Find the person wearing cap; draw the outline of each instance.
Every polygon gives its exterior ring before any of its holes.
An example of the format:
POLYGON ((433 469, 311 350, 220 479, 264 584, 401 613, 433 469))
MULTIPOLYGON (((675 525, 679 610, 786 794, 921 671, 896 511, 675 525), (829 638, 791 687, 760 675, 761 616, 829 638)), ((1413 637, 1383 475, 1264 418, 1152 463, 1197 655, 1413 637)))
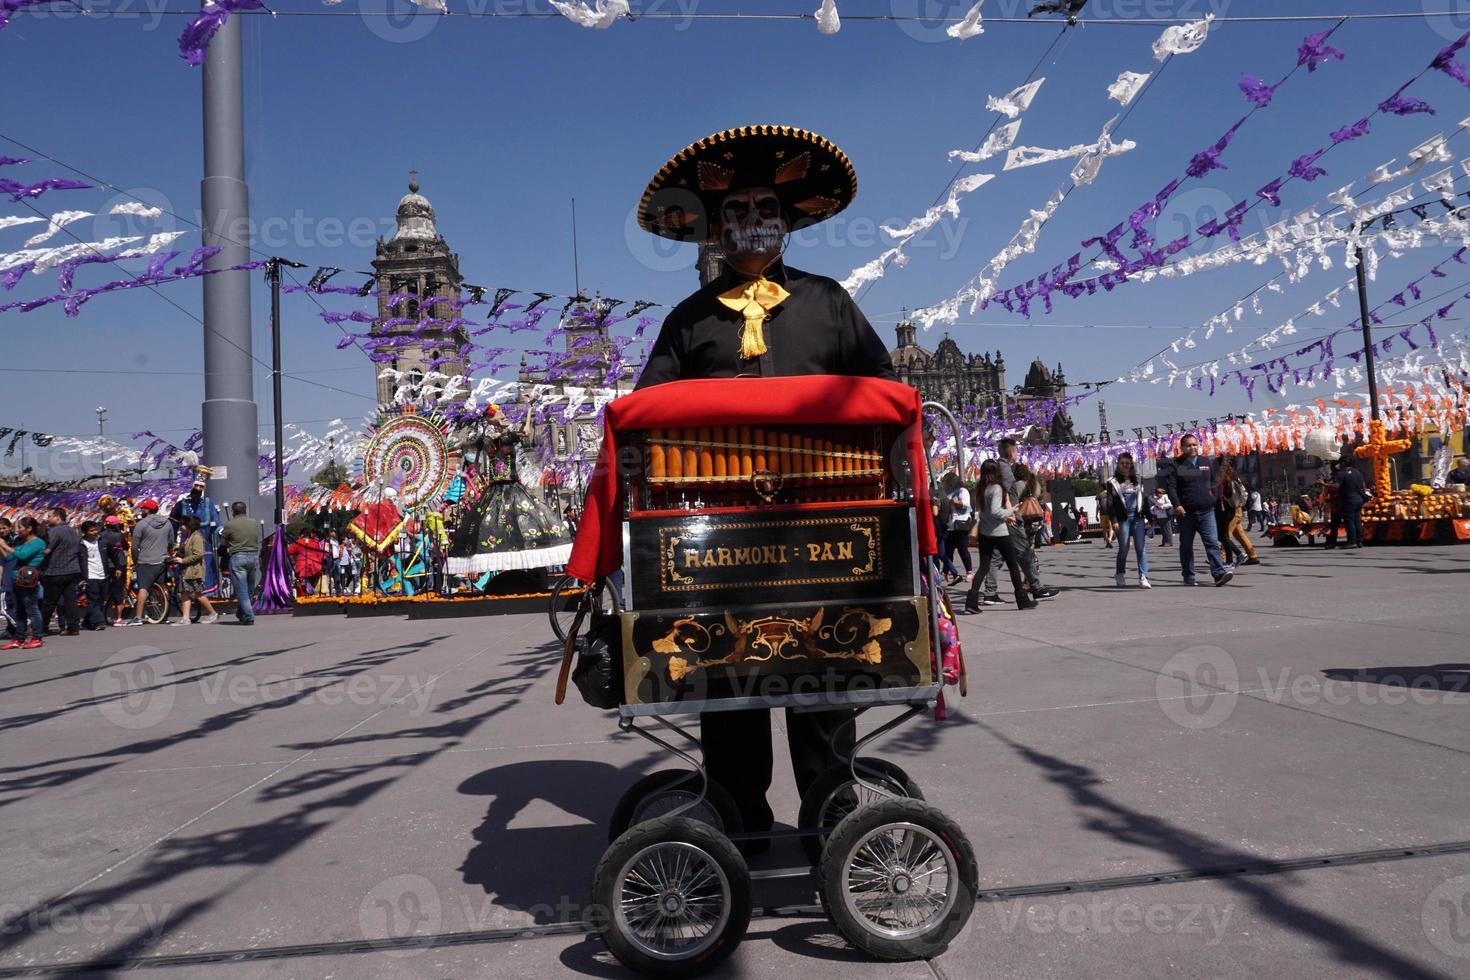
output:
MULTIPOLYGON (((817 374, 896 378, 887 349, 845 289, 834 280, 786 266, 782 257, 790 233, 830 218, 848 206, 857 192, 855 170, 843 150, 816 134, 786 126, 757 125, 722 131, 691 145, 670 159, 651 180, 637 209, 640 227, 656 236, 702 244, 719 251, 723 264, 717 278, 675 306, 663 323, 636 387, 687 379, 785 376, 817 374)), ((734 796, 746 831, 759 832, 771 828, 774 816, 766 800, 773 766, 769 710, 757 708, 702 717, 701 738, 708 775, 734 796)), ((787 709, 785 720, 798 790, 804 794, 823 772, 851 756, 855 741, 852 709, 797 713, 787 709)))
POLYGON ((218 536, 221 522, 219 509, 206 492, 207 485, 202 471, 192 483, 190 493, 175 503, 170 516, 176 530, 178 544, 181 551, 189 536, 185 528, 187 518, 193 517, 199 520, 199 532, 203 538, 205 546, 205 556, 201 564, 203 575, 201 595, 208 596, 217 591, 219 576, 214 556, 219 545, 218 536))
POLYGON ((106 514, 98 541, 105 555, 109 574, 104 599, 107 621, 114 626, 124 626, 122 614, 126 601, 125 595, 128 572, 128 543, 122 531, 122 523, 118 514, 106 514))
POLYGON ((143 611, 149 589, 162 577, 172 550, 173 527, 169 519, 160 515, 158 501, 149 497, 140 504, 142 515, 133 526, 132 533, 131 555, 136 581, 136 600, 133 619, 126 625, 135 626, 143 625, 143 611))

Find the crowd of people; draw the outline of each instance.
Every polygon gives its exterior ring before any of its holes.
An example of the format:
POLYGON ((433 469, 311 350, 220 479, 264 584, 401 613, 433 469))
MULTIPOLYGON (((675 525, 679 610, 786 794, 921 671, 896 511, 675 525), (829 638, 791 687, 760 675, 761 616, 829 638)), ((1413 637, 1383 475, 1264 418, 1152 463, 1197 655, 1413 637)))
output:
POLYGON ((0 649, 34 649, 42 647, 46 636, 79 636, 81 631, 144 625, 144 610, 150 590, 161 581, 171 588, 182 615, 173 625, 192 625, 193 605, 199 604, 202 623, 216 623, 220 617, 211 600, 217 562, 228 569, 235 586, 237 621, 248 625, 255 621, 251 599, 259 580, 261 536, 259 522, 247 516, 244 503, 234 503, 228 520, 217 530, 218 546, 212 548, 195 508, 181 501, 171 516, 161 515, 158 501, 149 498, 138 505, 139 515, 108 513, 100 520, 84 520, 74 527, 61 506, 47 511, 44 521, 26 515, 15 521, 0 517, 0 614, 6 638, 0 649))
MULTIPOLYGON (((1372 494, 1351 456, 1331 463, 1331 476, 1308 488, 1288 505, 1248 485, 1230 458, 1200 459, 1198 438, 1185 434, 1174 457, 1160 461, 1154 488, 1147 489, 1131 453, 1121 453, 1095 501, 1103 546, 1116 549, 1114 585, 1126 588, 1129 551, 1133 553, 1138 587, 1149 590, 1149 542, 1172 548, 1177 537, 1183 584, 1197 585, 1196 539, 1202 543, 1212 583, 1226 586, 1243 567, 1262 564, 1249 532, 1263 532, 1288 521, 1304 526, 1324 525, 1325 547, 1363 547, 1361 509, 1372 494)), ((1009 573, 1018 609, 1035 608, 1038 599, 1055 597, 1057 590, 1042 586, 1038 577, 1037 547, 1075 537, 1087 530, 1086 515, 1067 502, 1047 503, 1041 480, 1017 459, 1017 444, 1009 439, 1000 441, 997 458, 984 461, 973 489, 952 471, 943 477, 933 511, 940 548, 936 561, 947 586, 966 586, 964 612, 973 614, 1002 601, 996 589, 995 566, 1002 561, 1009 573), (971 543, 979 550, 978 570, 970 557, 971 543), (1057 530, 1064 521, 1078 530, 1057 530)), ((1470 464, 1461 458, 1448 480, 1470 484, 1470 464)))

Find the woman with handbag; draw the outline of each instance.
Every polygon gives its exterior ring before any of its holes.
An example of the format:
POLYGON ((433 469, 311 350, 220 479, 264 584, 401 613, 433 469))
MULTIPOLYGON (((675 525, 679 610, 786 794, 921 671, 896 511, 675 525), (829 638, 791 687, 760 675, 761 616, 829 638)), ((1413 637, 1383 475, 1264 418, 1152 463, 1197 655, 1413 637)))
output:
POLYGON ((1126 580, 1126 564, 1130 537, 1133 541, 1137 559, 1140 588, 1151 588, 1148 578, 1148 565, 1145 541, 1149 518, 1149 508, 1144 498, 1142 484, 1137 475, 1132 454, 1125 451, 1118 456, 1113 477, 1107 482, 1105 494, 1109 512, 1117 531, 1117 553, 1115 561, 1115 582, 1118 587, 1124 587, 1126 580))
POLYGON ((1018 557, 1010 536, 1010 526, 1019 520, 1010 504, 1010 494, 1003 484, 1000 467, 996 460, 990 459, 982 464, 977 494, 981 502, 978 512, 980 567, 971 584, 965 603, 965 613, 974 614, 981 612, 980 592, 995 553, 999 552, 1007 565, 1019 609, 1034 609, 1039 604, 1031 594, 1019 566, 1018 557))
POLYGON ((25 517, 19 520, 20 542, 12 546, 0 539, 0 555, 16 560, 14 592, 20 607, 17 638, 3 645, 0 649, 36 649, 43 646, 44 627, 40 604, 41 568, 45 559, 45 543, 39 534, 39 525, 33 518, 25 517))
MULTIPOLYGON (((1042 501, 1043 488, 1040 478, 1033 474, 1025 463, 1013 463, 1012 470, 1015 481, 1012 490, 1013 497, 1017 502, 1016 513, 1021 522, 1029 545, 1034 553, 1040 544, 1040 537, 1045 524, 1045 511, 1042 501)), ((1039 575, 1039 555, 1036 561, 1039 575)))

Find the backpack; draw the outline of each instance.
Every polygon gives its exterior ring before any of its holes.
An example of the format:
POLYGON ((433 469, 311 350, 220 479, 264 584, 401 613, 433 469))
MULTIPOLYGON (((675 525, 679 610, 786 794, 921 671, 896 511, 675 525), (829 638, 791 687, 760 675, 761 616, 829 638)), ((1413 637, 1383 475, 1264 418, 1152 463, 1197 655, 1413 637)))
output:
POLYGON ((1250 498, 1241 480, 1232 480, 1225 493, 1225 502, 1233 508, 1240 509, 1244 507, 1250 498))

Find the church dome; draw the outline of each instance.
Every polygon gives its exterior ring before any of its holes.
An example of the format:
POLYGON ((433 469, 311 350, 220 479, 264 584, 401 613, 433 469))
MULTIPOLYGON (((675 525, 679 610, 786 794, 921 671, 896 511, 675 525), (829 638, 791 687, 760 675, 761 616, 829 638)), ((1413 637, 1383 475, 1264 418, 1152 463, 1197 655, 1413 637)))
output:
POLYGON ((409 192, 400 199, 396 210, 397 229, 393 241, 409 239, 432 241, 438 238, 435 222, 435 214, 431 203, 419 193, 419 184, 415 178, 409 182, 409 192))

